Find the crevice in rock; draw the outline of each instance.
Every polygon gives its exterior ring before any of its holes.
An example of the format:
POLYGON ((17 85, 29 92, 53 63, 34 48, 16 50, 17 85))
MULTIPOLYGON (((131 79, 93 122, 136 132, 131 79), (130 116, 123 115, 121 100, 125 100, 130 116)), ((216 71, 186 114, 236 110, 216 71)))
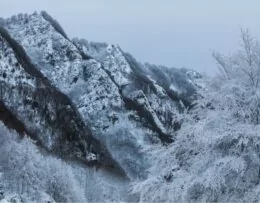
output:
POLYGON ((126 86, 121 86, 115 81, 113 77, 108 70, 106 70, 101 64, 101 67, 107 74, 112 81, 117 87, 120 95, 125 104, 126 108, 131 109, 136 111, 138 115, 146 120, 150 125, 149 125, 152 130, 158 133, 159 139, 164 143, 169 143, 173 142, 173 140, 172 136, 164 133, 161 130, 156 124, 150 113, 148 112, 139 105, 133 101, 129 98, 124 95, 122 90, 126 86))
POLYGON ((0 100, 0 119, 8 129, 11 129, 16 131, 19 135, 24 136, 26 134, 30 136, 31 137, 35 138, 26 128, 26 127, 23 122, 16 118, 16 116, 6 107, 4 103, 0 100))
POLYGON ((125 104, 128 109, 135 110, 139 116, 145 118, 146 120, 150 125, 149 125, 152 130, 158 133, 159 138, 162 142, 163 143, 170 143, 174 141, 172 136, 167 134, 163 132, 162 131, 157 125, 150 112, 145 110, 144 108, 137 103, 131 99, 127 97, 123 96, 123 99, 125 104))
MULTIPOLYGON (((44 19, 49 22, 52 27, 66 39, 70 42, 76 47, 77 47, 69 38, 62 27, 58 22, 58 21, 54 19, 45 11, 41 11, 41 14, 44 19)), ((88 60, 93 59, 91 58, 93 57, 89 56, 80 50, 78 48, 78 52, 79 51, 81 55, 83 60, 88 60)))
POLYGON ((57 20, 53 19, 46 11, 41 11, 41 14, 43 18, 51 24, 53 28, 65 38, 68 39, 68 36, 67 35, 57 20))

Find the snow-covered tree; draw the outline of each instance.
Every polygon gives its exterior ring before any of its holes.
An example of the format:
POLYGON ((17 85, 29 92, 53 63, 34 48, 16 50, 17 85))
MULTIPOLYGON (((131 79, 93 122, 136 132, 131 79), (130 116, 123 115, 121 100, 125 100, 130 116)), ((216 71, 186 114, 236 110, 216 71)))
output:
MULTIPOLYGON (((26 136, 21 139, 16 132, 10 131, 0 122, 0 202, 7 202, 15 197, 22 200, 20 202, 101 202, 105 199, 109 202, 116 201, 116 202, 120 201, 121 196, 119 195, 118 186, 110 184, 109 179, 106 180, 106 176, 100 172, 93 169, 82 166, 73 162, 66 162, 45 152, 44 150, 40 150, 34 143, 35 142, 26 136)), ((20 201, 9 201, 11 202, 18 202, 20 201)))
POLYGON ((179 131, 177 131, 175 142, 170 144, 166 148, 156 145, 147 150, 150 155, 148 159, 152 163, 149 169, 148 178, 143 181, 137 181, 132 184, 132 192, 140 195, 140 202, 165 202, 169 201, 178 202, 251 202, 259 200, 260 189, 259 184, 260 179, 259 172, 259 158, 258 154, 260 149, 259 141, 260 117, 259 113, 260 109, 259 101, 260 95, 259 75, 260 54, 258 42, 255 38, 251 37, 248 32, 243 30, 242 33, 242 49, 230 57, 226 57, 216 53, 213 54, 221 69, 221 73, 217 77, 205 79, 206 85, 198 90, 201 97, 197 98, 195 107, 186 111, 182 116, 183 123, 179 131))
POLYGON ((227 79, 231 79, 238 78, 242 80, 247 85, 257 88, 259 87, 260 73, 260 46, 259 41, 255 38, 251 36, 248 30, 243 30, 242 28, 241 33, 241 45, 240 43, 241 48, 239 51, 230 57, 224 57, 217 53, 213 52, 213 57, 215 58, 219 65, 221 72, 227 79))
POLYGON ((216 60, 219 66, 220 70, 220 75, 212 82, 210 87, 211 89, 208 93, 207 97, 208 101, 207 105, 212 107, 213 106, 219 108, 223 110, 229 110, 229 113, 231 113, 239 120, 255 124, 260 124, 260 52, 260 45, 258 40, 250 35, 248 30, 241 30, 241 48, 234 54, 230 56, 224 56, 218 53, 214 52, 213 56, 216 60))

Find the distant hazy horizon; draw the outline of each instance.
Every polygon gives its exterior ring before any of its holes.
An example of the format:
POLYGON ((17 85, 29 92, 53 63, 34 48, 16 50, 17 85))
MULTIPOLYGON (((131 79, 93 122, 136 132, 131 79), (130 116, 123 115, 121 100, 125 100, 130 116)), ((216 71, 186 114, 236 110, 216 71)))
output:
POLYGON ((20 1, 14 0, 0 1, 0 17, 10 17, 11 15, 23 12, 31 13, 37 11, 45 10, 56 19, 58 20, 64 29, 71 38, 76 37, 84 38, 90 41, 104 42, 116 44, 119 44, 123 50, 130 53, 139 61, 165 65, 172 67, 184 67, 193 69, 210 74, 214 74, 217 69, 216 63, 211 56, 211 51, 214 50, 227 54, 237 50, 239 46, 240 27, 249 28, 250 32, 256 37, 260 36, 260 27, 257 21, 260 16, 259 8, 260 2, 255 0, 246 1, 240 0, 217 0, 212 1, 204 0, 190 1, 186 0, 180 1, 174 0, 152 1, 145 0, 139 1, 135 0, 126 2, 127 1, 113 0, 108 1, 102 0, 81 0, 71 1, 57 0, 53 1, 49 0, 42 1, 28 0, 20 1))

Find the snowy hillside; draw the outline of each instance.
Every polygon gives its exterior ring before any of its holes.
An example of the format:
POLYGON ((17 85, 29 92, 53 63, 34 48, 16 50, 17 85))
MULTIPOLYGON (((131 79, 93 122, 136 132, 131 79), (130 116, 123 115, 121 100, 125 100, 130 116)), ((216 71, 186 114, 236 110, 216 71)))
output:
MULTIPOLYGON (((0 130, 0 202, 105 202, 103 201, 146 202, 229 201, 254 201, 258 199, 260 175, 258 123, 258 84, 253 76, 254 89, 247 85, 247 76, 242 78, 237 69, 242 63, 231 64, 231 60, 215 55, 226 75, 221 75, 212 81, 208 78, 192 70, 171 68, 138 62, 133 56, 125 52, 118 46, 92 42, 82 39, 69 39, 59 23, 45 12, 29 14, 21 14, 0 20, 0 115, 1 125, 0 130), (231 68, 225 72, 227 65, 231 68)), ((252 60, 257 58, 254 52, 252 60)))

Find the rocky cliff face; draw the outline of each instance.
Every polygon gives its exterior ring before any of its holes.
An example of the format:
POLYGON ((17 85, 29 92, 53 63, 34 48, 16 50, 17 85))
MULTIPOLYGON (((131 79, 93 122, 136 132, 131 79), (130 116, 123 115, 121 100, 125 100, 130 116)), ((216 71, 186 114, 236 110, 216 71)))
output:
POLYGON ((165 145, 174 142, 176 133, 181 127, 182 123, 180 116, 185 107, 192 108, 192 102, 197 96, 196 90, 200 87, 201 75, 191 70, 169 68, 147 64, 140 64, 131 55, 124 52, 118 46, 89 42, 83 39, 69 39, 59 24, 49 16, 46 12, 30 14, 21 14, 0 21, 0 118, 7 127, 14 129, 22 136, 28 136, 35 140, 38 147, 47 153, 83 164, 87 167, 94 166, 110 173, 131 179, 142 179, 147 177, 149 163, 145 149, 154 143, 165 145))

